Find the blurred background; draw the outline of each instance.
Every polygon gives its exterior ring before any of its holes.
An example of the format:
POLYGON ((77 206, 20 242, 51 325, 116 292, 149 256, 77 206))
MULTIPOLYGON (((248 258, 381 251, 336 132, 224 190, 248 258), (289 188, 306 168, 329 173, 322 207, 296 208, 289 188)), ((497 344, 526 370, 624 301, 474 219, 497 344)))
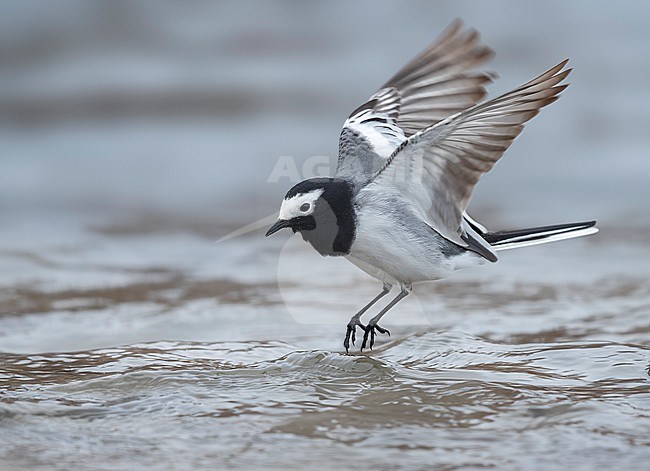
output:
MULTIPOLYGON (((299 179, 334 172, 339 130, 346 116, 400 67, 435 38, 456 17, 478 30, 497 54, 490 67, 502 76, 490 88, 492 96, 508 91, 569 56, 574 70, 563 98, 536 117, 494 170, 480 182, 469 209, 491 229, 597 219, 603 232, 598 237, 552 249, 556 261, 584 246, 578 267, 590 260, 599 266, 572 271, 578 279, 583 273, 632 275, 650 273, 638 251, 650 241, 650 139, 648 114, 650 67, 648 58, 650 6, 640 2, 604 3, 552 1, 537 5, 511 1, 413 2, 409 3, 253 1, 243 3, 198 1, 154 3, 68 0, 61 3, 2 2, 0 20, 0 209, 0 313, 0 350, 30 351, 75 349, 165 338, 221 338, 218 292, 234 290, 244 301, 265 282, 265 301, 295 308, 291 316, 312 316, 313 297, 287 302, 308 279, 333 287, 334 304, 322 305, 337 321, 357 305, 342 303, 339 291, 357 280, 373 292, 371 281, 341 260, 334 263, 305 251, 307 273, 302 257, 281 257, 288 233, 265 240, 260 231, 216 245, 214 241, 242 226, 275 214, 285 191, 299 179), (216 303, 199 309, 216 327, 206 330, 203 317, 185 316, 186 298, 216 303), (166 299, 171 289, 180 290, 172 304, 166 299)), ((548 259, 544 249, 532 249, 519 265, 503 265, 503 273, 548 259)), ((566 268, 539 268, 536 273, 558 278, 566 268)))
POLYGON ((412 2, 408 3, 253 1, 243 3, 192 1, 157 4, 122 1, 67 1, 55 5, 35 2, 3 2, 0 23, 0 105, 1 139, 0 195, 3 229, 34 217, 54 218, 54 213, 93 212, 105 225, 134 220, 183 232, 199 228, 214 238, 225 224, 251 221, 271 213, 291 181, 266 182, 280 156, 290 156, 300 165, 311 156, 328 156, 334 163, 342 120, 389 76, 436 37, 456 16, 478 29, 497 55, 490 67, 502 76, 490 89, 494 95, 509 90, 569 56, 573 68, 572 85, 559 102, 536 118, 498 167, 479 186, 473 206, 480 211, 493 208, 504 221, 516 223, 556 217, 597 217, 607 225, 647 220, 650 170, 647 104, 650 97, 650 62, 645 58, 650 37, 646 24, 650 10, 643 2, 604 3, 551 1, 537 6, 508 1, 412 2))
MULTIPOLYGON (((198 1, 154 3, 68 0, 61 3, 2 2, 0 20, 0 201, 0 310, 13 329, 0 323, 0 350, 70 349, 181 335, 191 338, 204 334, 203 328, 150 330, 124 329, 113 307, 161 300, 160 292, 172 287, 188 289, 203 279, 205 289, 190 297, 212 298, 219 280, 285 285, 326 276, 319 270, 295 280, 291 267, 279 274, 277 259, 288 235, 263 240, 262 230, 223 245, 212 242, 238 228, 275 213, 286 190, 299 179, 334 172, 339 130, 346 116, 457 17, 481 32, 484 41, 498 53, 489 67, 502 76, 490 88, 491 96, 508 91, 569 56, 574 70, 563 98, 536 117, 494 170, 480 182, 469 209, 489 227, 494 229, 592 219, 600 220, 601 242, 650 241, 649 86, 649 6, 640 2, 604 3, 552 1, 537 5, 511 1, 413 2, 409 3, 253 1, 243 3, 198 1), (47 314, 63 316, 79 312, 103 312, 114 336, 106 338, 106 326, 94 319, 75 336, 66 323, 48 326, 40 337, 31 325, 21 337, 16 315, 47 314), (90 326, 99 337, 83 335, 90 326)), ((648 272, 637 256, 623 262, 612 246, 588 253, 609 269, 648 272)), ((270 289, 279 304, 290 295, 270 289)), ((307 265, 324 263, 313 254, 307 265)), ((170 311, 171 319, 182 319, 177 309, 170 311)), ((328 277, 339 277, 339 262, 328 277)))
POLYGON ((540 2, 463 0, 394 2, 354 1, 135 2, 123 0, 42 2, 18 0, 0 4, 0 469, 76 469, 93 462, 93 469, 222 467, 227 468, 346 468, 353 462, 380 469, 393 462, 410 469, 479 469, 539 469, 538 462, 559 469, 648 469, 650 295, 650 28, 650 3, 628 0, 609 2, 550 0, 540 2), (284 194, 298 179, 333 173, 342 121, 389 77, 429 43, 456 17, 477 30, 497 55, 488 67, 501 76, 490 88, 490 97, 509 91, 568 57, 574 70, 562 98, 537 116, 475 191, 469 213, 492 230, 596 219, 601 230, 597 236, 504 253, 498 262, 419 288, 385 318, 393 337, 381 337, 372 355, 340 355, 348 317, 379 292, 379 284, 342 259, 321 258, 308 245, 284 232, 265 240, 263 228, 215 244, 238 228, 275 215, 284 194))

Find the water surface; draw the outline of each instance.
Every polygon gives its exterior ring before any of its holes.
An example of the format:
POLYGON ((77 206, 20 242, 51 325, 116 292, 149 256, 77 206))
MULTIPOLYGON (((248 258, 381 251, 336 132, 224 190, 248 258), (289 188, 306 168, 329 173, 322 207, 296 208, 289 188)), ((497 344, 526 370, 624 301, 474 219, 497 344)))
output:
POLYGON ((0 469, 377 469, 647 470, 650 462, 650 196, 648 50, 648 4, 640 3, 465 1, 446 3, 311 2, 169 3, 155 6, 110 1, 89 3, 70 0, 65 6, 5 1, 0 8, 0 125, 0 469), (300 173, 311 155, 335 159, 337 138, 344 117, 456 16, 477 27, 498 54, 493 64, 503 77, 490 88, 495 93, 511 89, 568 56, 575 68, 564 96, 534 119, 492 173, 480 182, 471 205, 472 215, 492 229, 597 219, 602 233, 586 239, 503 253, 499 263, 461 272, 446 280, 420 286, 384 319, 392 337, 379 336, 374 351, 343 353, 342 341, 349 316, 377 294, 381 286, 344 260, 320 257, 297 237, 284 233, 265 240, 263 230, 215 244, 232 230, 275 212, 291 181, 267 182, 279 157, 292 156, 300 173))

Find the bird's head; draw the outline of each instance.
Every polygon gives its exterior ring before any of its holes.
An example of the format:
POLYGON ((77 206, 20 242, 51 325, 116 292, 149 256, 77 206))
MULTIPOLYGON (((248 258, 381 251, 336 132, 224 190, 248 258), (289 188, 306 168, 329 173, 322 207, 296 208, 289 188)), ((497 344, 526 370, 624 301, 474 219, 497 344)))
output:
POLYGON ((320 206, 327 206, 327 203, 321 198, 326 189, 321 179, 313 179, 300 182, 288 191, 281 204, 278 221, 267 231, 266 236, 269 236, 283 228, 290 228, 295 232, 307 230, 312 230, 316 228, 316 223, 315 212, 319 210, 325 210, 325 207, 321 208, 320 206))

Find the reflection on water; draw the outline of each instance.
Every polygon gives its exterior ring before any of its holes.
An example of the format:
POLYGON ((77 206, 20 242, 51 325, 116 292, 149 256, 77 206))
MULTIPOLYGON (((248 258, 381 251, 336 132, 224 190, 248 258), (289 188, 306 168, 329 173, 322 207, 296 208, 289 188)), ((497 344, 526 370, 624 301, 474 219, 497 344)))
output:
POLYGON ((279 469, 347 466, 352 460, 378 466, 392 455, 411 468, 435 465, 465 467, 485 466, 539 469, 528 457, 530 453, 545 457, 545 466, 580 465, 586 459, 592 466, 634 468, 648 456, 650 417, 650 382, 646 372, 650 350, 639 346, 607 342, 508 345, 450 332, 429 332, 390 341, 371 356, 300 350, 284 342, 240 342, 206 343, 161 342, 73 353, 2 356, 0 422, 32 447, 27 458, 17 439, 4 445, 6 457, 34 467, 54 462, 68 470, 84 462, 105 463, 124 469, 136 459, 143 464, 154 461, 181 464, 212 456, 226 467, 270 466, 279 469), (311 453, 297 451, 307 445, 311 453))

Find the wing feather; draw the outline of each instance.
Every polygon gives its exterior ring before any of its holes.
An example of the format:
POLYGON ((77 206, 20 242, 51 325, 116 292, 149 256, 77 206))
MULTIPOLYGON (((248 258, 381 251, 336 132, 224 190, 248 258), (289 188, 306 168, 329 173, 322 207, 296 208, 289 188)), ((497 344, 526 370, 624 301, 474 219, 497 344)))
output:
MULTIPOLYGON (((560 83, 569 75, 571 69, 564 70, 567 59, 534 79, 510 92, 456 114, 413 135, 396 149, 376 175, 369 189, 376 191, 395 191, 412 201, 426 222, 447 239, 464 246, 480 243, 480 234, 468 234, 472 229, 463 216, 475 186, 481 176, 492 168, 523 129, 525 123, 538 114, 541 108, 555 101, 559 95, 568 85, 560 83)), ((482 245, 475 250, 485 256, 487 248, 482 245)))
POLYGON ((437 123, 452 115, 473 106, 486 96, 485 85, 492 81, 494 75, 473 71, 492 57, 493 51, 481 43, 478 32, 472 29, 465 29, 461 21, 456 19, 441 35, 438 39, 402 68, 363 104, 353 111, 344 125, 339 144, 339 156, 336 174, 365 185, 400 144, 419 131, 437 123))

